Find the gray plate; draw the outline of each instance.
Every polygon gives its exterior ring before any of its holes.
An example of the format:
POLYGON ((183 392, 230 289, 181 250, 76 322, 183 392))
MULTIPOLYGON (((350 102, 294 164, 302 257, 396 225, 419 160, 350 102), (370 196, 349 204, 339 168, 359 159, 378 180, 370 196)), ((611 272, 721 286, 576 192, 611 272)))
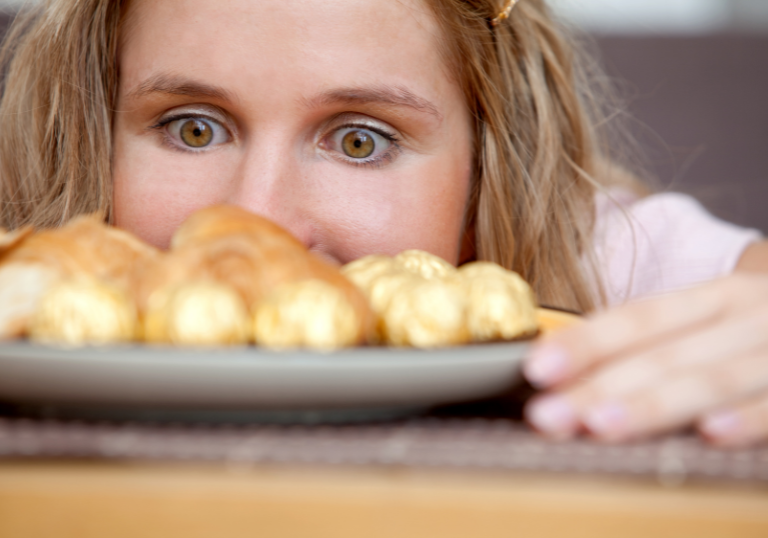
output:
POLYGON ((321 410, 331 417, 387 415, 397 409, 419 408, 492 396, 504 390, 519 378, 519 366, 528 344, 521 342, 495 343, 430 350, 379 348, 357 348, 326 354, 305 351, 271 352, 256 348, 196 349, 145 346, 64 348, 48 347, 22 342, 0 343, 0 400, 19 404, 50 405, 77 408, 133 410, 138 413, 156 414, 159 409, 173 414, 190 410, 225 411, 231 413, 286 413, 287 421, 321 410))

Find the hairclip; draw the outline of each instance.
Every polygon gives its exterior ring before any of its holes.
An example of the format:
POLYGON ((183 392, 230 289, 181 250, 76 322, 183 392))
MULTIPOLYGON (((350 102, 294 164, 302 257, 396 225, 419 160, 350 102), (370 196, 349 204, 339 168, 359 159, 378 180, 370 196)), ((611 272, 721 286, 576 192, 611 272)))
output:
POLYGON ((507 0, 507 1, 504 7, 498 15, 490 21, 491 26, 494 27, 498 25, 509 17, 512 10, 520 0, 507 0))

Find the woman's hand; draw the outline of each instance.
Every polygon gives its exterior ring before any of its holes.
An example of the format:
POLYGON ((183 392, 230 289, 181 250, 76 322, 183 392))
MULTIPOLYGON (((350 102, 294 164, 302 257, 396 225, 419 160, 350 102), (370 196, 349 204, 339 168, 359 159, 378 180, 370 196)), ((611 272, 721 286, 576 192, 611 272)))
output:
POLYGON ((737 273, 696 288, 628 305, 596 315, 585 323, 550 335, 533 349, 524 367, 525 375, 533 385, 549 391, 528 404, 526 411, 529 422, 540 431, 554 437, 567 438, 584 429, 599 440, 620 441, 692 424, 712 442, 722 445, 744 445, 768 438, 768 274, 737 273))

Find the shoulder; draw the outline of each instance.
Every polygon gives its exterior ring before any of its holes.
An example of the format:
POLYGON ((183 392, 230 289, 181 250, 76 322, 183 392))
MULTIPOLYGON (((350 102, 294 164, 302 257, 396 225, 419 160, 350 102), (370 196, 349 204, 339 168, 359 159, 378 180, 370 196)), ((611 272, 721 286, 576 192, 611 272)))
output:
POLYGON ((616 189, 598 195, 596 201, 596 217, 594 235, 594 253, 609 304, 616 304, 632 299, 676 290, 732 273, 746 248, 761 239, 760 231, 740 227, 717 218, 711 214, 694 198, 680 193, 661 193, 639 198, 624 190, 616 189))

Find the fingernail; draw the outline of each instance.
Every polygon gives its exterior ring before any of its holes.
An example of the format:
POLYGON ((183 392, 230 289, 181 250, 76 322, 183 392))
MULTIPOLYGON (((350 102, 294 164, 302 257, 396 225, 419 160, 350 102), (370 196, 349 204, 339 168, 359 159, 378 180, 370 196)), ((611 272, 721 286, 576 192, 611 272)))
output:
POLYGON ((729 411, 723 411, 714 413, 704 418, 700 425, 700 429, 706 436, 714 438, 721 438, 729 436, 738 430, 739 426, 739 418, 736 413, 729 411))
POLYGON ((626 430, 628 419, 628 414, 626 408, 621 404, 614 402, 608 402, 597 406, 587 410, 584 420, 584 424, 592 434, 602 437, 617 437, 626 430))
POLYGON ((575 431, 577 423, 574 409, 566 399, 560 396, 545 396, 530 402, 526 408, 526 417, 531 424, 539 431, 546 434, 559 435, 569 434, 575 431))
POLYGON ((563 378, 567 370, 567 366, 569 362, 569 357, 567 351, 561 346, 554 344, 545 344, 534 347, 528 359, 523 366, 524 374, 528 381, 537 388, 541 388, 549 386, 563 378))

